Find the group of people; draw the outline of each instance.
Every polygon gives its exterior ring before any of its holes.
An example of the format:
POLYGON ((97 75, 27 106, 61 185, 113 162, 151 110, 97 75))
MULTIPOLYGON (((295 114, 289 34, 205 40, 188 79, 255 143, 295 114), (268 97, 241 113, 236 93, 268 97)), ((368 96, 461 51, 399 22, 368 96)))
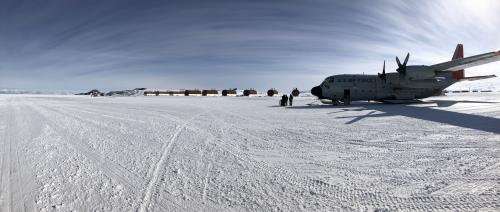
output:
POLYGON ((282 99, 280 101, 280 106, 288 106, 286 105, 292 106, 293 104, 293 95, 291 94, 290 93, 289 98, 285 93, 282 97, 282 99))

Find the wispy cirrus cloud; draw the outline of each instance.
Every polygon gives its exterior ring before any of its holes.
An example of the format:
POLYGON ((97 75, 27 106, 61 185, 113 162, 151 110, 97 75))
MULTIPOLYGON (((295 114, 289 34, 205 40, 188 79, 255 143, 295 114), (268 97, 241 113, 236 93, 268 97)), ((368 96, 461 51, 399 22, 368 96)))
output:
MULTIPOLYGON (((456 43, 464 43, 466 54, 474 54, 500 49, 499 28, 500 22, 500 5, 494 0, 466 1, 422 1, 415 2, 385 1, 160 1, 1 1, 0 6, 0 83, 5 87, 29 87, 49 89, 85 89, 89 88, 116 89, 135 87, 245 87, 289 89, 294 86, 307 89, 328 75, 346 73, 375 73, 379 71, 383 60, 388 60, 388 70, 395 69, 394 56, 403 56, 407 51, 412 53, 410 64, 434 64, 450 58, 456 43)), ((470 70, 479 74, 494 72, 498 64, 493 64, 470 70)))

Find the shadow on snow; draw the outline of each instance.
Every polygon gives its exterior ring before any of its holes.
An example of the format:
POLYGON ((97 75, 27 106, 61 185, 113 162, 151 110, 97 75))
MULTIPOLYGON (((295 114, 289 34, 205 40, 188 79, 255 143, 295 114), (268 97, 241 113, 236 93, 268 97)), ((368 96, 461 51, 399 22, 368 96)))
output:
POLYGON ((462 113, 437 109, 434 108, 444 107, 448 107, 458 103, 476 103, 499 104, 499 102, 465 101, 435 100, 420 103, 406 104, 386 104, 382 103, 354 102, 351 106, 338 105, 340 106, 328 105, 315 105, 290 107, 286 109, 339 109, 328 113, 329 114, 333 114, 354 111, 370 111, 364 115, 336 117, 339 119, 353 118, 344 124, 351 124, 367 118, 379 117, 402 116, 418 119, 446 124, 493 133, 500 134, 500 119, 496 118, 479 115, 462 113), (377 113, 378 111, 382 113, 377 113))

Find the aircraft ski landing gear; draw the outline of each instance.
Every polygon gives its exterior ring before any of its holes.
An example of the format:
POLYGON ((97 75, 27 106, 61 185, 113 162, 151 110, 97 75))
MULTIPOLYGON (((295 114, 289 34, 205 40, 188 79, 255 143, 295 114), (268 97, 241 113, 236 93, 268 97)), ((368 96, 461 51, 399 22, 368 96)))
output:
POLYGON ((347 101, 344 101, 344 105, 350 105, 351 102, 349 100, 345 100, 347 101))
POLYGON ((341 102, 338 100, 331 100, 321 99, 320 101, 324 104, 328 104, 333 105, 335 106, 340 105, 341 102))
POLYGON ((344 92, 344 96, 343 101, 344 105, 350 105, 351 101, 350 89, 345 89, 344 92))

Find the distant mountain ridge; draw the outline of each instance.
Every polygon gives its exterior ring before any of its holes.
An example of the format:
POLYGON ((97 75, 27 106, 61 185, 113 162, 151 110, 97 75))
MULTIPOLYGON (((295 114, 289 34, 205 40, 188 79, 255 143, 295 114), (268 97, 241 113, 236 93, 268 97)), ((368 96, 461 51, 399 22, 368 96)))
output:
POLYGON ((59 91, 49 90, 37 89, 33 89, 13 88, 0 88, 0 94, 27 94, 54 95, 72 95, 76 92, 72 91, 59 91))

